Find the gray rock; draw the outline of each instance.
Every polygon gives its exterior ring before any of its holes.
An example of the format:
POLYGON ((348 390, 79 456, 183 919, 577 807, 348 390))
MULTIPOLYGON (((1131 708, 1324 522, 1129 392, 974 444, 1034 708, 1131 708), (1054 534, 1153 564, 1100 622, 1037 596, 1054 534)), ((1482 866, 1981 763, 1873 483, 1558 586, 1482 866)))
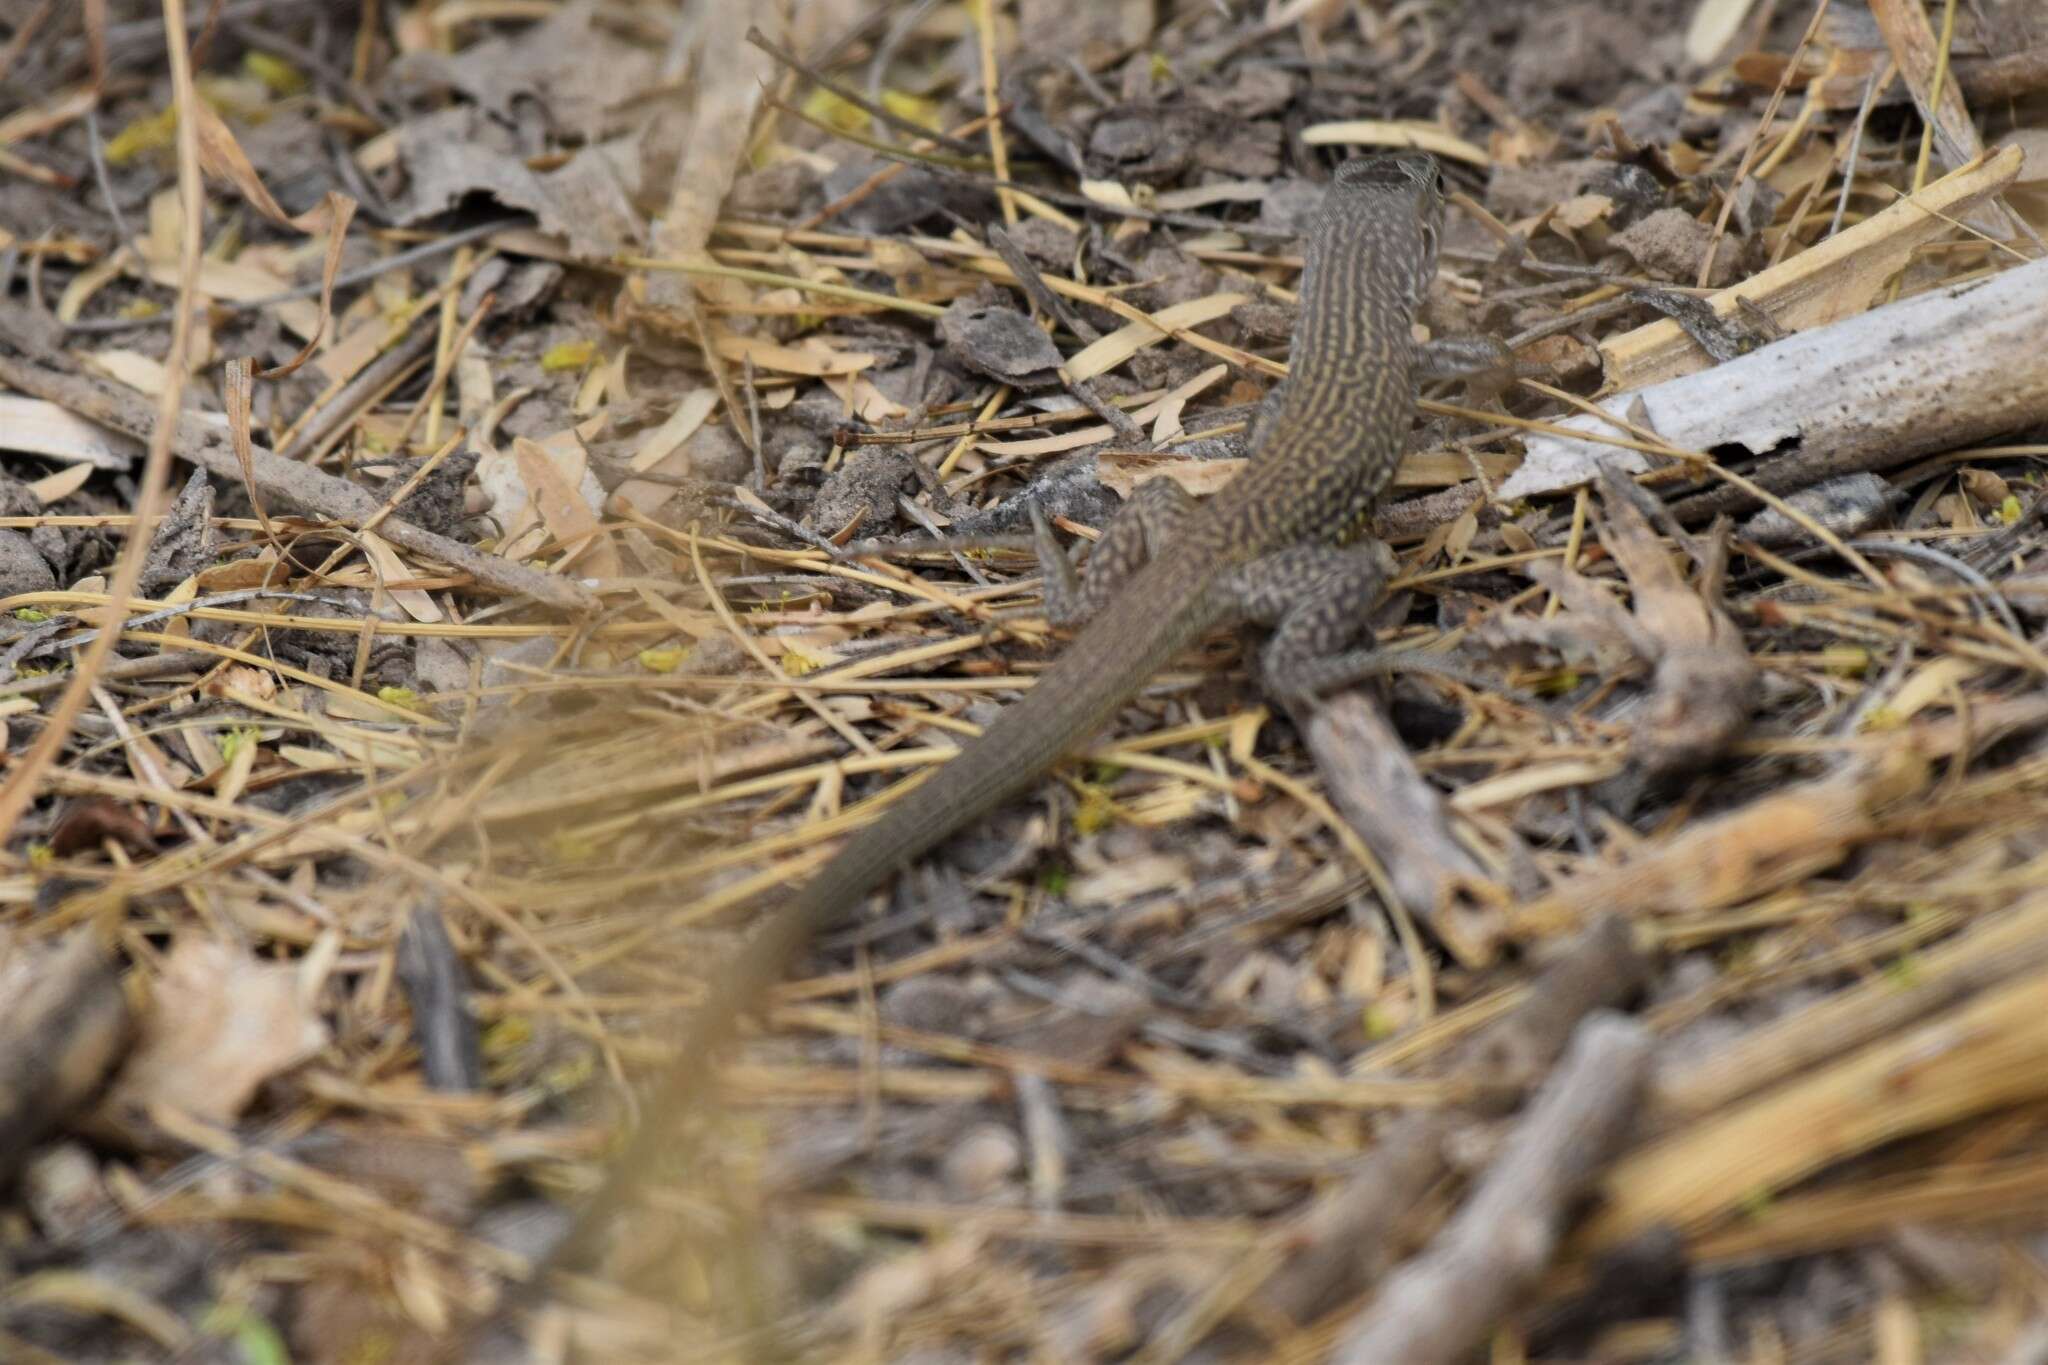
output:
POLYGON ((57 583, 52 567, 26 535, 12 529, 0 529, 0 596, 55 590, 57 583))

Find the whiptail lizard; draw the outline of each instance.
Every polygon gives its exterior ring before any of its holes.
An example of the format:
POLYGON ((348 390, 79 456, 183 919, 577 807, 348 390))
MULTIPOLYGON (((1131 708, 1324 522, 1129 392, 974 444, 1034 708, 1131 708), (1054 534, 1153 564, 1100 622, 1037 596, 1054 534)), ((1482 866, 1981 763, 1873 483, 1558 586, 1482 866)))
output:
POLYGON ((1392 560, 1378 543, 1355 544, 1399 461, 1412 412, 1419 357, 1411 326, 1435 270, 1443 204, 1438 166, 1426 155, 1404 154, 1356 159, 1341 166, 1307 235, 1305 272, 1289 377, 1257 434, 1250 465, 1208 502, 1196 506, 1168 479, 1148 482, 1095 549, 1088 578, 1080 583, 1039 519, 1049 615, 1058 623, 1095 614, 1052 668, 962 752, 901 796, 765 920, 735 960, 714 973, 671 1073, 648 1100, 641 1124, 553 1262, 573 1265, 595 1251, 594 1238, 673 1139, 676 1122, 704 1095, 719 1051, 804 944, 896 871, 1034 782, 1109 719, 1161 666, 1212 627, 1237 617, 1276 627, 1264 657, 1268 682, 1293 693, 1361 632, 1392 560))

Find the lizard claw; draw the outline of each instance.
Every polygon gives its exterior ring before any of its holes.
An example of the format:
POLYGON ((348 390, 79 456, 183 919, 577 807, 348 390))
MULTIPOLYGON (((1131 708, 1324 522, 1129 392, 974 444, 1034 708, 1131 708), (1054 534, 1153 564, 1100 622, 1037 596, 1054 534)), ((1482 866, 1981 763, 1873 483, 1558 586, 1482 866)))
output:
POLYGON ((1041 502, 1035 496, 1028 504, 1026 509, 1032 524, 1038 544, 1042 555, 1048 546, 1057 549, 1057 543, 1052 526, 1041 502))

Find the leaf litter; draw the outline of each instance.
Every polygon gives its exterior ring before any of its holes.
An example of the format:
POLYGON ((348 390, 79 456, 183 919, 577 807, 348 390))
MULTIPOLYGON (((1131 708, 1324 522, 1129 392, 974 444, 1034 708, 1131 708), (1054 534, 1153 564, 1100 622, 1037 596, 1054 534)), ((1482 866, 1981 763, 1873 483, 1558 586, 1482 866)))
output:
POLYGON ((21 98, 0 134, 0 703, 7 741, 0 1162, 14 1190, 0 1356, 37 1361, 218 1353, 294 1359, 700 1359, 760 1353, 903 1359, 2010 1359, 2035 1342, 2044 1179, 2040 510, 2048 373, 1991 320, 2036 286, 2048 29, 2029 5, 1597 3, 1459 9, 1045 1, 803 6, 776 28, 744 6, 184 6, 117 0, 0 22, 0 75, 21 98), (1430 389, 1379 527, 1401 557, 1371 673, 1306 721, 1267 707, 1227 635, 1179 661, 1031 799, 968 831, 814 949, 593 1260, 549 1260, 715 964, 901 782, 943 761, 1056 656, 1020 536, 1033 500, 1085 541, 1149 478, 1207 496, 1255 457, 1259 405, 1285 370, 1304 220, 1337 158, 1396 145, 1433 150, 1456 192, 1425 327, 1513 346, 1518 382, 1498 396, 1430 389), (1850 354, 1888 325, 1868 386, 1788 383, 1751 425, 1734 380, 1794 343, 1850 354), (162 514, 135 515, 153 436, 169 458, 162 514), (1896 323, 1954 299, 1962 340, 1896 323), (195 39, 189 82, 162 49, 165 16, 195 39))

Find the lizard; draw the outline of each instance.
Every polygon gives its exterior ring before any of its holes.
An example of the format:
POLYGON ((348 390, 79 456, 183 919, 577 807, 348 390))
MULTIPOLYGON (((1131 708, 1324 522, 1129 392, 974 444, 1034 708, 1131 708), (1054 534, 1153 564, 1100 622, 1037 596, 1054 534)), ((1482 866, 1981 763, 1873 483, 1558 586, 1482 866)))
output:
POLYGON ((850 838, 811 880, 767 915, 734 959, 712 975, 672 1068, 645 1102, 639 1124, 543 1269, 588 1262, 603 1229, 659 1158, 678 1121, 701 1099, 737 1026, 811 938, 843 917, 889 876, 1031 785, 1109 720, 1166 663, 1210 629, 1239 619, 1274 628, 1261 662, 1268 689, 1295 700, 1339 682, 1370 650, 1340 654, 1359 634, 1393 567, 1390 551, 1366 537, 1374 505, 1402 457, 1419 377, 1472 363, 1434 364, 1413 338, 1413 322, 1435 272, 1444 203, 1440 170, 1425 153, 1360 157, 1340 165, 1305 235, 1305 267, 1290 370, 1254 431, 1252 459, 1229 485, 1199 505, 1170 479, 1143 483, 1105 532, 1080 579, 1038 508, 1033 509, 1048 619, 1056 626, 1086 622, 1051 668, 974 739, 850 838))

